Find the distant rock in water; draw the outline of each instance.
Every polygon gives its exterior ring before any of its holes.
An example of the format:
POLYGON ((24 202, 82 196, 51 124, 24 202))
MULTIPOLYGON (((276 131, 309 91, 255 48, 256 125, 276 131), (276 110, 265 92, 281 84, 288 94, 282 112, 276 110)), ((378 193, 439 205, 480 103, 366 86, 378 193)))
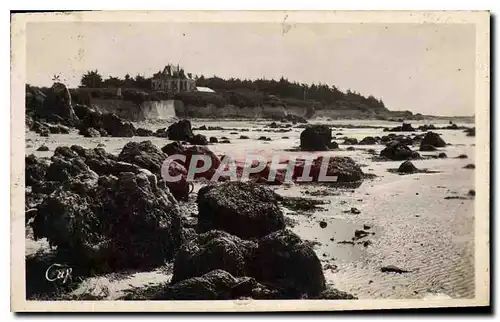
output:
POLYGON ((313 125, 306 128, 301 132, 300 137, 300 146, 302 150, 307 151, 324 151, 328 150, 332 147, 331 143, 332 139, 331 129, 326 125, 313 125))
POLYGON ((170 125, 166 131, 167 135, 167 136, 170 140, 181 141, 188 141, 188 142, 192 139, 194 135, 192 131, 191 122, 188 120, 184 119, 170 125))
POLYGON ((137 136, 144 137, 150 137, 154 136, 154 132, 152 130, 141 128, 137 128, 135 135, 137 136))
POLYGON ((215 137, 210 137, 209 140, 210 143, 218 143, 218 139, 215 137))
POLYGON ((205 136, 201 134, 197 134, 193 136, 190 142, 191 144, 196 145, 208 145, 209 141, 207 140, 206 136, 205 136))
POLYGON ((364 138, 358 143, 361 145, 374 145, 378 143, 376 139, 373 137, 369 136, 364 138))
POLYGON ((436 147, 444 147, 446 146, 446 142, 440 137, 440 135, 434 132, 427 132, 423 138, 421 142, 421 147, 427 145, 428 145, 436 147))
POLYGON ((358 144, 358 140, 355 138, 345 138, 343 143, 341 144, 350 145, 354 145, 358 144))
POLYGON ((438 158, 447 158, 447 157, 446 153, 442 152, 438 154, 438 158))
POLYGON ((404 161, 399 167, 397 171, 400 173, 413 173, 418 171, 418 170, 411 161, 404 161))
POLYGON ((412 127, 413 126, 409 123, 404 123, 400 126, 399 126, 389 129, 384 129, 384 131, 395 132, 412 132, 416 131, 416 129, 412 127))
POLYGON ((380 156, 392 160, 399 161, 411 159, 416 159, 420 157, 420 156, 417 152, 413 151, 407 146, 396 141, 389 144, 381 151, 380 156))
POLYGON ((474 137, 475 135, 475 127, 467 129, 463 132, 467 133, 467 136, 471 136, 474 137))

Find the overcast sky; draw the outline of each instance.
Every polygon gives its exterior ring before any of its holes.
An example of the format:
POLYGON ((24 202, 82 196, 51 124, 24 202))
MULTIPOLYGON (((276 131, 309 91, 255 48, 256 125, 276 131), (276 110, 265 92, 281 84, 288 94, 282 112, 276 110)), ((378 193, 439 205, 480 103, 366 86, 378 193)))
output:
POLYGON ((180 64, 188 72, 199 75, 256 79, 261 77, 278 79, 283 76, 291 81, 334 85, 343 90, 349 89, 382 99, 390 110, 410 110, 415 113, 446 115, 474 115, 475 73, 475 27, 471 24, 296 24, 289 28, 277 23, 194 23, 41 22, 27 24, 27 82, 33 85, 50 86, 53 75, 58 74, 70 87, 77 87, 82 74, 90 69, 97 69, 105 77, 111 75, 123 78, 125 74, 150 76, 169 63, 180 64))

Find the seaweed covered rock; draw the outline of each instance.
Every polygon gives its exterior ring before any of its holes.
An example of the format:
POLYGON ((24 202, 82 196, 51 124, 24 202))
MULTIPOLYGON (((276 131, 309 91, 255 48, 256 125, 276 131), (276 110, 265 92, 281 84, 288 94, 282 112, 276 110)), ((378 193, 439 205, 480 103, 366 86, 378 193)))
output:
POLYGON ((343 144, 346 145, 354 145, 358 144, 358 140, 355 138, 350 138, 346 137, 344 140, 343 144))
POLYGON ((397 171, 397 172, 402 173, 413 173, 418 171, 418 170, 414 164, 410 161, 404 161, 399 167, 397 171))
POLYGON ((150 137, 154 136, 154 132, 152 130, 141 128, 137 128, 135 134, 136 136, 145 137, 150 137))
POLYGON ((328 126, 324 125, 313 125, 306 128, 301 132, 300 137, 300 146, 302 150, 307 151, 324 151, 329 150, 331 146, 332 138, 331 130, 328 126))
POLYGON ((436 147, 444 147, 446 146, 446 142, 440 137, 440 135, 434 132, 427 132, 423 138, 421 142, 421 146, 428 145, 436 147))
POLYGON ((283 297, 287 298, 300 298, 305 294, 312 296, 318 295, 325 290, 326 285, 321 263, 310 244, 303 242, 300 237, 288 229, 283 229, 270 234, 260 239, 253 264, 255 268, 253 275, 258 281, 267 285, 271 285, 275 288, 279 289, 283 297))
MULTIPOLYGON (((80 134, 85 135, 89 133, 89 128, 92 128, 100 133, 101 136, 124 137, 131 137, 135 135, 136 130, 134 126, 131 122, 122 119, 114 113, 101 113, 95 109, 84 105, 75 105, 76 112, 80 117, 81 121, 78 127, 80 131, 80 134)), ((92 130, 91 132, 96 133, 92 130)))
POLYGON ((110 136, 115 137, 133 137, 135 134, 135 129, 134 125, 130 122, 122 119, 115 114, 110 113, 106 113, 101 116, 102 123, 102 127, 108 132, 110 136))
POLYGON ((139 167, 144 168, 150 171, 155 174, 159 175, 161 172, 161 168, 163 163, 167 157, 163 152, 150 141, 134 142, 130 142, 125 145, 122 150, 118 156, 118 160, 138 165, 139 167))
POLYGON ((364 138, 358 143, 361 145, 374 145, 378 143, 376 139, 374 137, 368 136, 364 138))
POLYGON ((201 134, 195 134, 190 141, 191 144, 196 145, 208 145, 209 141, 207 140, 206 136, 205 136, 201 134))
POLYGON ((203 178, 210 180, 213 176, 217 170, 221 163, 220 159, 209 149, 203 146, 190 146, 186 147, 178 142, 173 142, 163 147, 162 150, 166 155, 170 156, 177 155, 181 155, 185 157, 185 161, 181 160, 175 160, 188 170, 191 167, 196 167, 197 169, 201 169, 205 163, 202 159, 206 158, 210 165, 208 169, 204 171, 198 172, 194 175, 194 179, 203 178), (198 158, 196 164, 191 164, 194 157, 198 158))
POLYGON ((41 182, 45 180, 46 173, 49 167, 49 163, 45 159, 39 158, 32 154, 25 157, 25 185, 30 186, 41 182))
POLYGON ((221 269, 217 269, 200 276, 184 280, 172 285, 167 285, 153 296, 152 300, 226 300, 242 298, 267 299, 271 299, 276 297, 276 291, 269 289, 263 285, 258 283, 254 278, 246 277, 235 277, 229 273, 221 269))
POLYGON ((255 242, 244 240, 223 231, 215 230, 198 235, 195 239, 183 245, 178 252, 175 258, 174 265, 174 270, 172 279, 172 283, 176 283, 183 280, 193 277, 201 276, 215 269, 222 269, 230 273, 235 276, 246 276, 250 273, 249 266, 252 260, 253 252, 257 246, 255 242))
POLYGON ((320 175, 322 166, 324 168, 324 163, 328 162, 326 168, 326 175, 330 177, 337 177, 335 182, 356 182, 362 180, 363 176, 363 173, 360 166, 350 157, 323 157, 321 156, 314 159, 310 168, 309 175, 303 173, 306 166, 306 160, 302 159, 297 159, 295 164, 293 176, 292 177, 294 181, 318 182, 323 179, 320 175))
POLYGON ((96 129, 92 127, 87 127, 89 128, 84 128, 79 131, 79 134, 84 136, 85 137, 99 137, 101 136, 100 132, 96 129))
POLYGON ((213 229, 217 229, 225 231, 242 238, 247 239, 264 236, 277 230, 284 228, 284 217, 282 212, 278 205, 279 196, 271 190, 251 182, 228 182, 217 185, 211 185, 201 188, 198 194, 197 201, 199 213, 198 217, 199 221, 198 224, 201 231, 208 231, 213 229))
POLYGON ((189 142, 194 136, 194 135, 192 131, 191 122, 188 120, 184 119, 170 125, 166 131, 166 135, 170 140, 181 141, 187 141, 189 142))
POLYGON ((46 237, 50 244, 57 246, 57 251, 67 262, 87 268, 89 272, 103 272, 126 268, 139 268, 152 267, 163 264, 165 260, 172 259, 180 245, 181 219, 181 211, 171 195, 155 186, 154 181, 144 173, 135 174, 130 172, 123 172, 118 176, 100 176, 96 185, 89 185, 87 189, 78 189, 59 187, 40 204, 32 226, 36 238, 46 237))
POLYGON ((416 159, 420 157, 418 153, 412 150, 407 146, 397 141, 394 141, 389 144, 381 151, 380 156, 392 160, 398 161, 412 159, 416 159))

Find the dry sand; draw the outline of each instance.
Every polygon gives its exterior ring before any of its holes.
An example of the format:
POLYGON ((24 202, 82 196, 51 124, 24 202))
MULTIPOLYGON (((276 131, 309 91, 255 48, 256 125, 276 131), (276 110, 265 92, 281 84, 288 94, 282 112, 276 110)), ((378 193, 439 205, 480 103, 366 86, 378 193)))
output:
MULTIPOLYGON (((320 206, 325 209, 307 213, 292 213, 285 209, 293 230, 306 240, 316 241, 315 249, 324 266, 325 276, 328 282, 334 283, 338 289, 352 293, 362 299, 385 298, 474 298, 474 199, 467 196, 469 190, 474 188, 474 170, 462 169, 466 164, 474 163, 474 137, 468 137, 460 130, 437 131, 449 145, 441 150, 448 155, 448 159, 432 159, 415 161, 416 168, 434 170, 439 172, 404 175, 388 172, 389 168, 397 168, 401 162, 374 162, 371 155, 365 151, 372 148, 378 153, 383 149, 383 145, 355 146, 356 151, 345 151, 346 145, 340 145, 341 151, 331 151, 326 154, 349 156, 362 165, 364 173, 374 173, 377 178, 366 180, 356 189, 340 189, 313 184, 287 185, 271 188, 286 196, 301 196, 320 199, 328 203, 320 206), (354 242, 370 241, 370 244, 339 244, 338 241, 351 241, 356 229, 373 233, 354 242), (410 272, 404 274, 381 272, 381 266, 394 265, 410 272), (353 207, 360 209, 360 214, 345 213, 353 207), (460 154, 467 154, 469 159, 455 159, 460 154), (328 223, 324 229, 319 226, 320 220, 328 223), (444 199, 450 196, 461 197, 466 199, 444 199)), ((208 146, 217 154, 244 155, 248 153, 270 155, 277 152, 281 155, 302 155, 302 153, 284 151, 298 146, 301 129, 293 128, 291 132, 283 133, 259 132, 268 121, 210 121, 194 120, 193 125, 221 126, 225 128, 250 128, 252 131, 230 134, 233 130, 223 131, 194 131, 208 136, 229 137, 231 144, 217 144, 208 146), (269 142, 255 140, 261 136, 272 137, 269 142), (239 135, 248 135, 250 139, 239 139, 239 135)), ((119 153, 126 142, 150 140, 160 148, 171 141, 160 138, 85 138, 74 133, 67 135, 52 135, 46 139, 32 132, 26 132, 26 154, 33 153, 38 156, 51 156, 56 146, 77 144, 91 149, 102 143, 108 152, 119 153), (51 151, 43 152, 35 151, 43 142, 51 151)), ((99 277, 86 280, 74 293, 105 294, 107 299, 115 299, 123 295, 127 289, 165 282, 170 278, 168 267, 150 272, 132 272, 115 279, 111 276, 99 277)), ((342 124, 357 124, 394 126, 398 124, 378 121, 349 121, 326 121, 340 130, 333 130, 331 134, 342 133, 336 137, 346 136, 361 139, 368 135, 377 136, 387 135, 380 129, 352 129, 342 128, 342 124)), ((30 254, 49 246, 43 241, 34 241, 28 236, 26 254, 30 254)), ((153 129, 168 126, 168 123, 157 122, 137 125, 153 129)), ((433 155, 439 152, 423 152, 422 155, 433 155)), ((414 127, 425 122, 413 122, 414 127)), ((437 127, 447 125, 434 123, 437 127)), ((190 202, 195 202, 192 195, 190 202)))

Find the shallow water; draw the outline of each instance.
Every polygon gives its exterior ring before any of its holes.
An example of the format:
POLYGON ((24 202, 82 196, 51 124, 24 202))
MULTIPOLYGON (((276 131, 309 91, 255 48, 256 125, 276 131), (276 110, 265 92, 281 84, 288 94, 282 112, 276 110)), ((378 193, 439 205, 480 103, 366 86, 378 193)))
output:
MULTIPOLYGON (((474 199, 443 199, 448 196, 467 196, 468 191, 474 188, 474 170, 462 169, 466 164, 475 163, 475 138, 466 136, 462 130, 436 130, 449 145, 436 152, 423 152, 422 155, 436 155, 440 152, 445 152, 449 158, 417 160, 413 162, 417 168, 434 170, 439 172, 401 175, 387 171, 399 166, 401 162, 374 162, 371 155, 365 151, 374 148, 377 154, 383 149, 384 145, 354 146, 356 151, 345 151, 346 145, 340 145, 340 151, 328 151, 326 155, 349 156, 362 165, 365 173, 375 174, 377 178, 366 180, 358 189, 340 189, 310 184, 293 184, 271 188, 283 195, 317 198, 329 202, 320 206, 325 209, 308 214, 292 214, 286 210, 286 215, 294 223, 292 229, 304 239, 318 242, 315 249, 325 268, 324 272, 328 282, 333 282, 338 289, 352 293, 362 299, 377 298, 459 298, 474 297, 474 199), (359 240, 359 242, 370 241, 370 245, 337 243, 352 238, 356 229, 362 230, 364 225, 370 226, 366 231, 375 233, 359 240), (380 267, 394 265, 411 272, 402 274, 381 272, 380 267), (359 209, 361 214, 344 213, 352 207, 359 209), (324 196, 312 197, 315 191, 326 191, 324 196), (455 159, 460 154, 467 154, 469 159, 455 159), (327 221, 327 228, 320 228, 319 221, 327 221)), ((248 154, 299 156, 302 152, 284 151, 298 147, 301 128, 292 128, 291 132, 279 133, 256 131, 271 121, 218 121, 192 120, 194 128, 203 125, 252 130, 230 134, 234 130, 212 131, 194 131, 208 136, 229 137, 230 144, 215 144, 208 147, 217 154, 227 154, 238 157, 248 154), (259 136, 271 137, 271 141, 256 141, 259 136), (250 139, 239 139, 239 135, 246 135, 250 139)), ((56 146, 77 144, 91 149, 101 143, 108 152, 119 153, 126 142, 150 140, 160 148, 171 141, 166 139, 150 137, 118 138, 85 138, 76 134, 41 137, 32 132, 26 132, 26 154, 33 153, 38 156, 51 156, 56 146), (35 151, 42 143, 50 147, 48 152, 35 151)), ((337 126, 332 135, 339 137, 347 136, 361 139, 367 136, 377 136, 388 135, 380 128, 341 128, 347 124, 393 127, 399 124, 395 122, 342 120, 325 122, 337 126)), ((169 276, 156 272, 133 273, 124 281, 109 282, 106 287, 114 291, 108 298, 115 298, 126 289, 126 283, 136 286, 152 282, 157 283, 167 281, 169 276)), ((156 122, 136 124, 155 130, 172 122, 156 122)), ((102 281, 97 278, 81 287, 88 287, 102 281)), ((412 122, 414 127, 429 122, 412 122)), ((432 123, 437 126, 446 126, 447 123, 432 123)), ((36 244, 30 242, 30 248, 36 248, 36 244)))

